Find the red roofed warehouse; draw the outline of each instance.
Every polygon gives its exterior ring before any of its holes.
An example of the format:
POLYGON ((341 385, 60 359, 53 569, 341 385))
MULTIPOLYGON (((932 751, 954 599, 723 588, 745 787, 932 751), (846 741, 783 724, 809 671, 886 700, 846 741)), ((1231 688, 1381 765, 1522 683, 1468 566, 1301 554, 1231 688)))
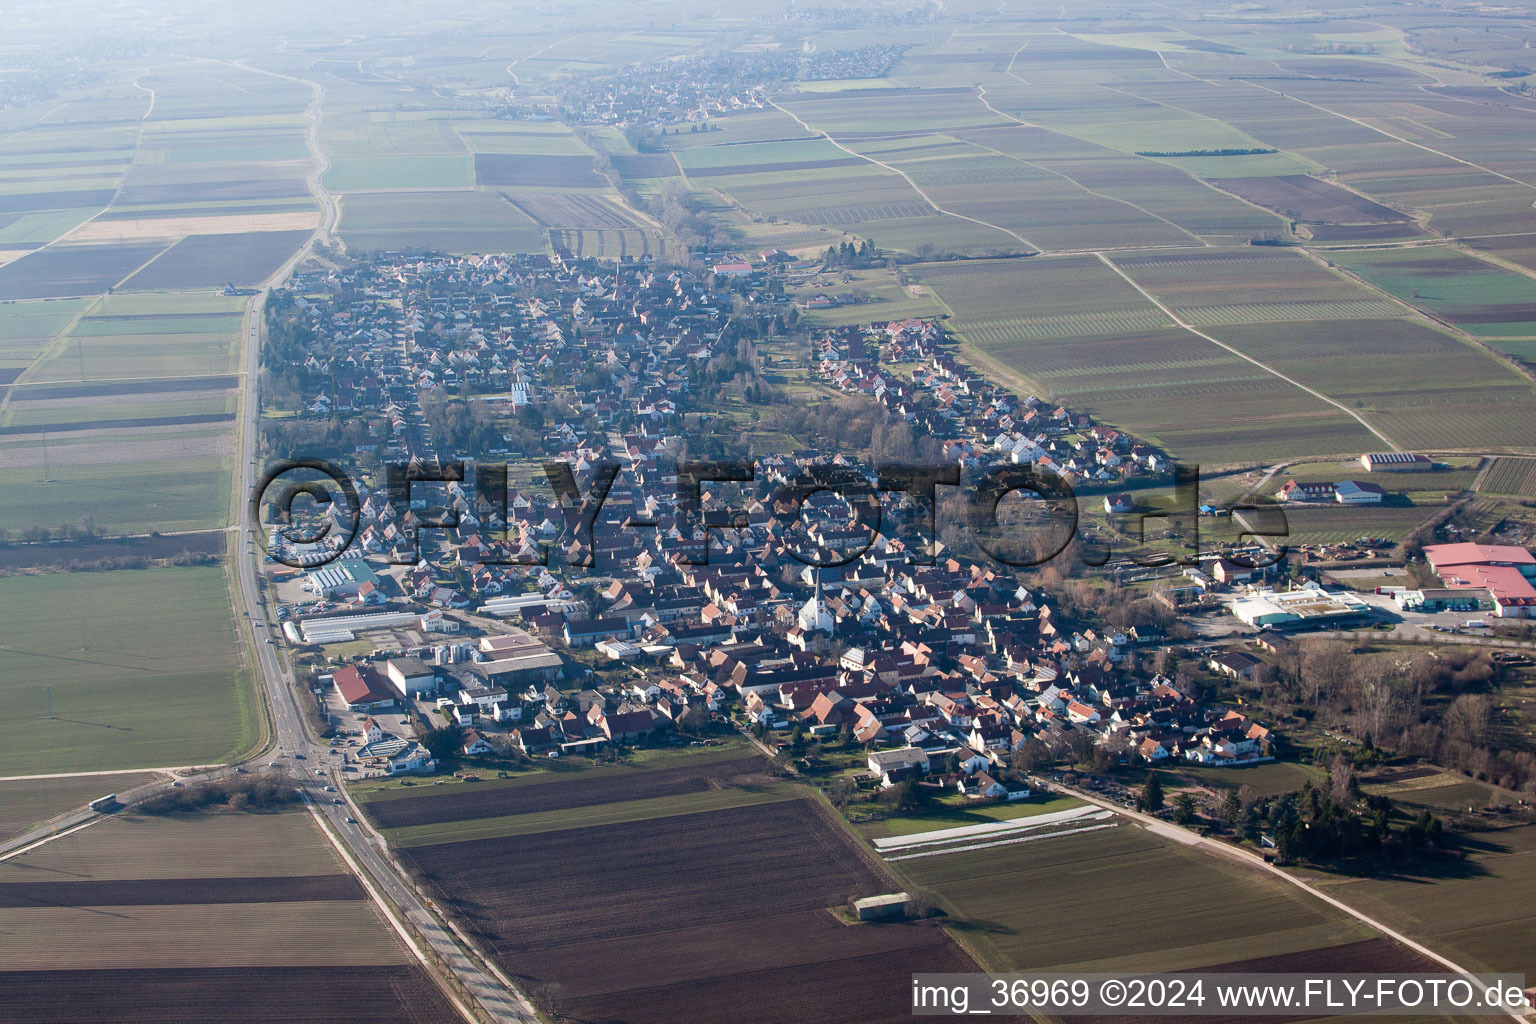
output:
POLYGON ((1486 545, 1465 542, 1425 546, 1425 557, 1449 590, 1486 590, 1494 607, 1494 614, 1503 617, 1536 617, 1536 556, 1523 547, 1508 545, 1486 545))

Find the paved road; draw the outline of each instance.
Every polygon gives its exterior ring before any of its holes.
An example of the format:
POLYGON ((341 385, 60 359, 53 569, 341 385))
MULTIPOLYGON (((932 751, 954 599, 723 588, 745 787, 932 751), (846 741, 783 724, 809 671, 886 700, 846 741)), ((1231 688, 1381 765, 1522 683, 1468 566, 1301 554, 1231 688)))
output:
MULTIPOLYGON (((494 965, 476 963, 429 910, 424 899, 404 877, 379 836, 369 834, 338 796, 323 789, 334 781, 336 791, 342 790, 338 769, 323 767, 333 759, 331 748, 310 738, 298 706, 293 680, 282 659, 272 619, 265 612, 257 572, 257 559, 266 548, 248 502, 242 500, 235 561, 241 601, 255 637, 255 650, 266 694, 281 765, 299 777, 313 808, 349 854, 453 974, 491 1019, 508 1024, 537 1024, 537 1016, 526 999, 506 979, 493 976, 494 965)), ((324 210, 321 225, 304 247, 266 282, 251 302, 248 324, 245 413, 242 423, 241 496, 249 496, 257 478, 260 331, 267 297, 322 240, 329 239, 337 219, 336 205, 320 181, 329 165, 318 141, 319 113, 325 92, 317 83, 294 79, 312 89, 307 140, 314 158, 308 185, 324 210)))

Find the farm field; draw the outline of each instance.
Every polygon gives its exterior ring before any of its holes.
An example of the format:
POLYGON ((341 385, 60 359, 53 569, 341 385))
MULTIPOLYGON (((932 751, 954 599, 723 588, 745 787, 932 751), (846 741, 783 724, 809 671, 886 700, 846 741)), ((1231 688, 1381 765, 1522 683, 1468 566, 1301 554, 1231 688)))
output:
POLYGON ((111 790, 128 791, 157 777, 151 773, 127 773, 110 777, 61 778, 0 781, 0 843, 23 833, 32 826, 56 815, 83 806, 111 790))
POLYGON ((518 780, 521 784, 486 790, 479 785, 456 788, 452 793, 399 796, 402 791, 394 790, 394 798, 370 800, 364 803, 365 812, 377 827, 390 829, 574 808, 625 801, 701 793, 713 788, 713 784, 739 776, 764 780, 762 759, 756 755, 731 759, 688 760, 679 766, 599 774, 584 773, 579 779, 550 774, 541 779, 518 780))
POLYGON ((1407 249, 1332 253, 1329 258, 1382 289, 1485 340, 1503 352, 1521 358, 1536 358, 1536 280, 1494 265, 1462 251, 1443 246, 1407 249))
POLYGON ((453 1020, 453 1010, 407 953, 306 812, 258 814, 223 813, 156 817, 123 812, 0 865, 0 1020, 78 1020, 81 1013, 102 1013, 109 982, 134 992, 131 1008, 121 1002, 109 1016, 115 1020, 296 1020, 326 1006, 330 1020, 430 1022, 453 1020), (257 996, 253 987, 290 977, 293 988, 257 996), (337 1005, 334 994, 362 988, 348 1005, 337 1005), (46 1007, 27 993, 47 992, 46 1007), (294 999, 311 999, 296 1016, 294 999))
POLYGON ((205 1024, 290 1024, 295 1021, 329 1020, 344 1024, 438 1024, 456 1019, 456 1012, 420 968, 414 965, 354 966, 349 967, 299 965, 287 967, 204 967, 133 970, 0 970, 0 1020, 9 1024, 73 1024, 78 1021, 111 1019, 122 1024, 162 1024, 196 1020, 205 1024), (124 991, 132 991, 133 999, 124 1000, 124 991))
POLYGON ((541 252, 546 246, 545 234, 538 224, 505 197, 493 191, 468 191, 347 195, 341 202, 342 215, 338 233, 350 251, 357 253, 420 248, 451 252, 541 252))
POLYGON ((7 436, 0 445, 0 519, 16 530, 29 523, 55 528, 90 514, 102 533, 171 532, 220 528, 228 521, 233 464, 230 431, 210 425, 136 427, 128 436, 110 426, 50 437, 47 441, 46 473, 43 441, 36 435, 7 436))
POLYGON ((234 237, 218 234, 188 235, 122 284, 126 290, 166 290, 222 287, 226 284, 248 286, 260 283, 275 271, 301 247, 311 234, 309 229, 286 231, 246 231, 234 237))
POLYGON ((233 630, 223 568, 217 565, 86 574, 19 576, 0 579, 0 615, 8 625, 0 654, 0 688, 13 711, 0 726, 0 774, 31 774, 212 763, 247 751, 261 734, 260 712, 233 630), (75 613, 83 606, 95 610, 82 618, 75 613))
POLYGON ((776 1021, 797 1007, 821 1020, 872 1022, 903 1018, 906 977, 914 970, 968 970, 969 960, 930 922, 848 926, 828 912, 852 896, 887 891, 887 886, 823 808, 786 790, 767 803, 710 810, 720 779, 757 779, 767 764, 759 758, 689 753, 635 769, 569 772, 545 779, 521 779, 489 790, 459 786, 441 797, 391 796, 364 804, 369 815, 459 813, 523 809, 516 817, 537 818, 559 808, 590 817, 579 826, 404 848, 400 854, 506 968, 521 975, 554 1013, 583 1019, 776 1021), (643 805, 670 800, 671 814, 638 818, 643 805), (651 952, 640 962, 631 951, 642 938, 651 952), (744 999, 746 991, 774 991, 774 999, 744 999), (611 869, 617 856, 629 866, 622 874, 611 869), (726 880, 751 876, 750 887, 726 880))
POLYGON ((0 300, 96 295, 123 281, 165 249, 165 242, 61 246, 40 251, 0 266, 0 300))
POLYGON ((1410 934, 1422 937, 1453 959, 1475 969, 1529 973, 1536 969, 1536 941, 1519 901, 1510 899, 1509 893, 1526 891, 1536 880, 1536 828, 1526 826, 1477 830, 1457 839, 1465 860, 1444 866, 1382 879, 1358 879, 1326 875, 1317 878, 1332 894, 1410 934))
POLYGON ((913 271, 955 315, 949 325, 961 336, 965 355, 1025 392, 1043 392, 1167 447, 1175 456, 1209 465, 1360 450, 1371 443, 1371 435, 1346 413, 1200 337, 1173 326, 1166 316, 1097 258, 1078 257, 917 265, 913 271))
MULTIPOLYGON (((1039 841, 905 860, 893 866, 910 881, 933 892, 951 913, 945 922, 995 970, 1186 970, 1264 956, 1294 956, 1372 938, 1370 933, 1336 911, 1282 883, 1220 858, 1190 850, 1138 828, 1123 824, 1110 829, 1044 838, 1039 841), (1170 927, 1144 930, 1122 928, 1114 910, 1130 902, 1170 927), (1178 929, 1173 923, 1185 917, 1203 922, 1200 928, 1178 929)), ((1334 969, 1349 970, 1342 955, 1334 969)))
POLYGON ((1536 458, 1498 457, 1480 487, 1482 493, 1523 497, 1536 497, 1536 458))

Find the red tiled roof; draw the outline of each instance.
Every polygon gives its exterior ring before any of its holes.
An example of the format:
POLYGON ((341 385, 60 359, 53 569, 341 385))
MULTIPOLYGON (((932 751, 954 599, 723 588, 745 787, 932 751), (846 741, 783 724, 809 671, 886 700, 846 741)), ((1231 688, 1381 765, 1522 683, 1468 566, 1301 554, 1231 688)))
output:
POLYGON ((397 695, 371 666, 348 666, 339 670, 334 674, 333 683, 349 705, 381 703, 393 700, 397 695))

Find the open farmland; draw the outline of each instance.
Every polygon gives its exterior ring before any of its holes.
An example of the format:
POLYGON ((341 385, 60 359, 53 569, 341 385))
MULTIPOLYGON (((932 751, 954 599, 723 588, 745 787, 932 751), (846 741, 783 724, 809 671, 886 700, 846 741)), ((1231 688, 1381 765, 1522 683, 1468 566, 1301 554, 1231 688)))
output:
POLYGON ((0 970, 0 1020, 8 1024, 71 1024, 84 1020, 111 1020, 125 1024, 176 1024, 195 1021, 207 1024, 289 1024, 300 1021, 356 1022, 363 1024, 439 1024, 456 1019, 455 1011, 419 967, 412 965, 356 966, 223 967, 132 970, 0 970))
POLYGON ((1211 183, 1256 204, 1306 223, 1364 224, 1403 223, 1409 219, 1406 215, 1327 181, 1306 175, 1278 175, 1269 177, 1211 178, 1211 183))
POLYGON ((463 139, 457 134, 447 112, 395 111, 344 111, 328 114, 322 121, 320 144, 332 163, 323 178, 326 189, 342 192, 387 189, 415 189, 469 187, 475 183, 475 168, 463 139))
POLYGON ((1037 841, 905 860, 893 866, 910 881, 935 893, 951 913, 946 923, 978 951, 993 970, 1169 971, 1202 968, 1253 957, 1304 955, 1313 950, 1342 946, 1334 970, 1348 970, 1347 944, 1370 938, 1369 932, 1335 910, 1281 882, 1221 858, 1194 851, 1124 823, 1112 829, 1048 837, 1037 841), (1162 927, 1128 930, 1114 908, 1133 906, 1162 927))
POLYGON ((298 250, 312 233, 307 230, 288 231, 248 231, 235 236, 212 234, 187 236, 125 282, 123 288, 137 290, 165 290, 221 287, 226 284, 249 286, 263 281, 298 250))
POLYGON ((1495 460, 1480 488, 1483 493, 1524 497, 1536 497, 1536 459, 1526 458, 1501 457, 1495 460))
POLYGON ((1531 973, 1536 970, 1536 941, 1521 901, 1508 898, 1510 893, 1527 891, 1536 880, 1536 827, 1526 826, 1477 830, 1457 838, 1461 859, 1376 880, 1323 875, 1318 879, 1331 894, 1392 925, 1429 941, 1453 959, 1474 969, 1531 973))
POLYGON ((83 806, 102 795, 109 787, 123 792, 154 780, 156 776, 149 773, 127 773, 109 778, 91 777, 77 777, 0 781, 0 843, 24 832, 30 827, 54 816, 83 806))
POLYGON ((348 874, 308 813, 294 811, 272 814, 195 814, 162 818, 123 813, 0 864, 0 1021, 105 1019, 155 1021, 201 1020, 305 1020, 367 1021, 436 1022, 452 1020, 454 1012, 379 915, 355 877, 348 874), (270 986, 274 979, 290 979, 293 987, 257 997, 254 985, 270 986), (106 1001, 111 984, 118 986, 116 1007, 109 1010, 106 1001), (122 990, 132 990, 131 1008, 122 1001, 122 990), (338 992, 352 996, 346 1003, 335 1002, 338 992))
POLYGON ((222 566, 0 578, 0 617, 8 624, 0 648, 0 688, 13 712, 0 724, 0 775, 167 766, 223 760, 249 749, 261 733, 260 715, 234 634, 222 566), (78 608, 96 609, 77 619, 78 608))
POLYGON ((433 249, 451 253, 542 252, 546 246, 545 234, 539 224, 499 193, 483 191, 350 194, 341 201, 342 215, 338 233, 350 251, 357 253, 417 249, 433 249))
POLYGON ((705 792, 724 780, 739 776, 765 780, 762 758, 754 756, 699 763, 695 758, 678 767, 610 772, 574 781, 555 774, 536 779, 516 780, 519 784, 489 789, 481 785, 448 794, 431 793, 388 799, 372 799, 363 805, 370 819, 380 828, 399 828, 453 821, 526 814, 616 802, 705 792))
POLYGON ((485 814, 531 819, 565 810, 583 817, 572 827, 404 848, 399 853, 506 968, 525 978, 555 1013, 579 1019, 768 1021, 813 1014, 817 1020, 871 1022, 904 1019, 906 988, 913 970, 970 970, 970 961, 928 921, 850 927, 828 912, 851 897, 887 891, 890 887, 819 805, 787 791, 755 805, 711 809, 710 796, 721 784, 764 788, 766 762, 733 749, 679 752, 638 766, 554 772, 416 796, 402 789, 374 790, 365 812, 379 820, 485 814), (646 805, 670 800, 670 812, 652 816, 646 805), (640 960, 631 955, 637 940, 653 951, 640 960))
POLYGON ((109 424, 44 438, 36 434, 6 435, 0 442, 0 519, 12 530, 32 523, 52 528, 92 515, 99 530, 109 533, 168 532, 222 528, 228 521, 233 453, 231 431, 213 426, 181 425, 142 426, 127 432, 109 424))
POLYGON ((112 287, 131 275, 167 248, 163 242, 60 246, 30 254, 0 267, 0 299, 16 299, 95 295, 112 287))
POLYGON ((1048 394, 1163 445, 1177 455, 1209 464, 1357 450, 1371 443, 1369 433, 1345 413, 1195 334, 1175 328, 1167 316, 1097 258, 1081 256, 919 265, 914 272, 956 314, 950 323, 964 341, 964 354, 1022 391, 1048 394))
POLYGON ((1329 258, 1383 290, 1489 342, 1501 351, 1525 359, 1536 358, 1536 281, 1450 247, 1436 246, 1408 249, 1329 253, 1329 258))

